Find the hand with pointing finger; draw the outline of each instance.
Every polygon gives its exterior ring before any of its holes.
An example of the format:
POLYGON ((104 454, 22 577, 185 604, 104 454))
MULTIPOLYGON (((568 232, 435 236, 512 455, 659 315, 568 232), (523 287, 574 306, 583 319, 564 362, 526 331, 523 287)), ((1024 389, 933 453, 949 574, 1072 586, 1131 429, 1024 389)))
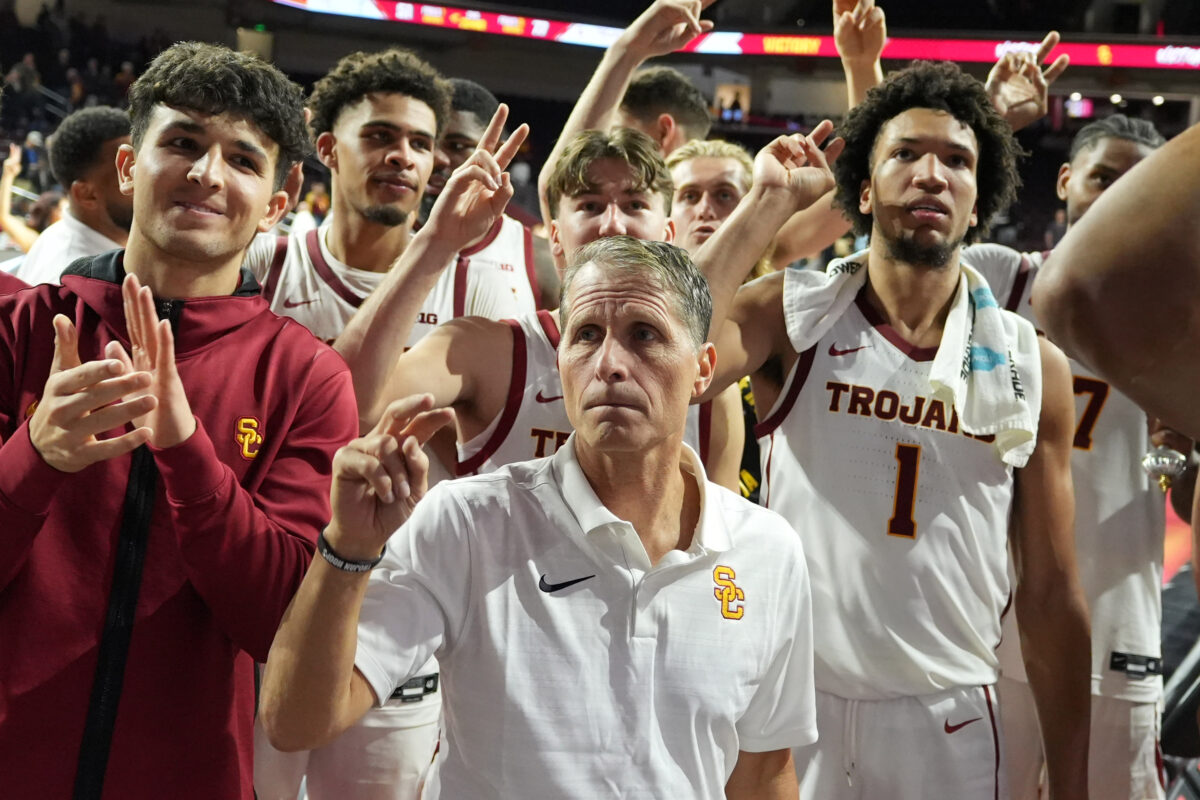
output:
POLYGON ((402 398, 390 404, 374 428, 366 435, 352 441, 338 451, 334 459, 331 501, 332 520, 324 535, 335 551, 344 558, 366 560, 377 556, 389 538, 411 515, 417 503, 427 492, 428 460, 421 448, 435 432, 453 421, 454 415, 450 408, 433 409, 433 396, 425 394, 402 398))
POLYGON ((700 13, 716 0, 656 0, 653 4, 626 29, 619 42, 627 52, 642 60, 673 53, 683 47, 696 37, 713 29, 712 21, 700 19, 700 13))
POLYGON ((1022 129, 1045 115, 1048 107, 1048 87, 1066 70, 1070 58, 1064 54, 1059 56, 1043 71, 1040 67, 1060 41, 1059 33, 1052 31, 1044 38, 1035 55, 1025 52, 1010 52, 1005 54, 990 71, 985 84, 988 95, 996 109, 1015 131, 1022 129))
POLYGON ((884 11, 874 4, 874 0, 834 0, 833 11, 835 43, 840 57, 845 61, 863 61, 872 63, 880 58, 886 41, 886 25, 884 11))
POLYGON ((833 123, 825 119, 807 136, 800 134, 779 137, 762 149, 755 158, 752 184, 757 190, 784 189, 792 196, 796 212, 807 208, 832 189, 835 183, 830 165, 840 155, 845 143, 841 138, 832 139, 823 151, 820 147, 833 132, 833 123))
POLYGON ((28 426, 32 444, 48 465, 62 472, 77 472, 95 463, 126 454, 149 440, 151 431, 144 426, 107 438, 101 438, 101 434, 123 428, 129 423, 153 410, 156 401, 150 396, 139 396, 150 383, 150 376, 144 372, 136 372, 116 356, 121 349, 119 343, 113 342, 106 349, 107 359, 81 364, 78 354, 78 334, 73 324, 63 314, 54 317, 55 347, 50 373, 41 398, 28 426))
POLYGON ((508 113, 508 105, 500 104, 471 157, 454 171, 432 209, 426 226, 438 240, 453 246, 455 250, 462 250, 485 235, 504 210, 513 193, 509 174, 505 171, 527 137, 529 126, 522 123, 502 145, 501 138, 508 113))

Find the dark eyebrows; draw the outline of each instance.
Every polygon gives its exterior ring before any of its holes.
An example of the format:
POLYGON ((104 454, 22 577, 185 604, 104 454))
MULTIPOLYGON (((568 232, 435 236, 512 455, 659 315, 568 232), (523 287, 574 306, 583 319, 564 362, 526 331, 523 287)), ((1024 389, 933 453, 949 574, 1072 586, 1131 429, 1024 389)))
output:
MULTIPOLYGON (((164 135, 174 130, 196 135, 203 135, 208 132, 206 126, 186 118, 171 121, 163 130, 164 135)), ((267 158, 267 153, 260 147, 254 143, 244 139, 237 139, 233 142, 239 149, 257 158, 263 159, 267 158)))
MULTIPOLYGON (((975 150, 969 146, 949 139, 933 139, 932 141, 937 144, 955 150, 964 151, 974 154, 975 150)), ((913 137, 897 137, 892 143, 909 144, 922 144, 931 141, 930 139, 913 137)))
POLYGON ((382 128, 402 134, 406 132, 410 134, 427 138, 431 141, 437 140, 433 133, 417 128, 408 129, 387 120, 376 120, 369 120, 362 125, 362 129, 375 128, 382 128))

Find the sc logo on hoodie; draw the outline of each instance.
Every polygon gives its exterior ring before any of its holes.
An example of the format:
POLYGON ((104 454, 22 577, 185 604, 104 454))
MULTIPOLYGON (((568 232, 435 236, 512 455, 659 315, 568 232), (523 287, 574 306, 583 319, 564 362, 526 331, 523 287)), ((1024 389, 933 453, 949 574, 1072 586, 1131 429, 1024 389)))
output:
POLYGON ((240 448, 240 455, 246 460, 253 460, 257 455, 264 439, 260 431, 260 422, 254 417, 243 417, 238 419, 234 438, 240 448))

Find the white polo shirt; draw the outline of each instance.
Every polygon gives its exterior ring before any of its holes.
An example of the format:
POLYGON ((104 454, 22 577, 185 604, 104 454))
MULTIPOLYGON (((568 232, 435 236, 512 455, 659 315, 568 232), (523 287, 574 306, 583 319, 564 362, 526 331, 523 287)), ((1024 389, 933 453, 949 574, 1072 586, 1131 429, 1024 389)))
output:
POLYGON ((740 750, 759 752, 805 745, 816 740, 809 578, 798 536, 781 517, 705 480, 698 458, 685 446, 682 466, 699 480, 702 512, 689 549, 669 552, 653 567, 634 529, 602 506, 576 460, 573 435, 553 457, 509 465, 493 473, 440 484, 421 501, 411 518, 390 540, 386 558, 371 577, 359 623, 356 665, 380 699, 436 654, 443 680, 444 732, 425 798, 595 798, 722 798, 740 750))

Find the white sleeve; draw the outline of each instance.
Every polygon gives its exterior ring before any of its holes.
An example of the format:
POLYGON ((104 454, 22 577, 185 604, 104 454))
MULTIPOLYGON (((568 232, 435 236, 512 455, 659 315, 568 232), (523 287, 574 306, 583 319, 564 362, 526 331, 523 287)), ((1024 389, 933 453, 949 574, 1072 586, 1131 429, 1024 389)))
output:
POLYGON ((384 560, 371 574, 359 619, 355 664, 374 691, 377 705, 385 703, 396 687, 417 673, 431 657, 449 651, 459 638, 467 612, 471 565, 470 551, 471 521, 447 484, 433 488, 418 504, 411 518, 390 538, 384 560))
POLYGON ((465 316, 479 316, 494 320, 513 319, 525 314, 536 313, 536 306, 526 273, 522 271, 505 271, 498 268, 469 269, 465 302, 465 316))
POLYGON ((962 261, 970 265, 983 275, 998 303, 1004 308, 1009 301, 1022 261, 1021 253, 1007 246, 989 243, 972 245, 963 249, 961 255, 962 261))
POLYGON ((255 277, 260 283, 264 280, 275 255, 277 236, 271 233, 260 233, 255 236, 247 249, 242 266, 250 270, 255 277))
POLYGON ((774 640, 767 652, 764 673, 745 711, 736 724, 740 751, 763 752, 807 745, 817 741, 811 598, 809 575, 798 537, 780 517, 779 522, 792 546, 790 568, 783 570, 778 595, 783 600, 775 606, 774 640))

